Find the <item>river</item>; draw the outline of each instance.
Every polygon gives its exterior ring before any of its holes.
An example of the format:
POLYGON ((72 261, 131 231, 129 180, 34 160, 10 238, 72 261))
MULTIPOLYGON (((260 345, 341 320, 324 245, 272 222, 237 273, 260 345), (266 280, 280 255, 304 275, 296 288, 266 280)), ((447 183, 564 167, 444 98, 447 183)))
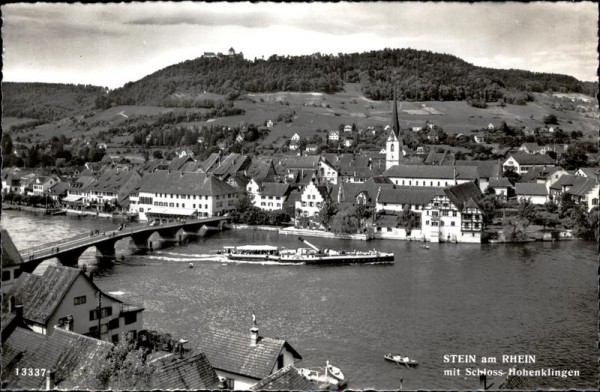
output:
MULTIPOLYGON (((339 249, 376 249, 394 252, 396 262, 392 265, 356 265, 332 267, 295 265, 262 265, 229 263, 217 256, 215 251, 226 245, 257 244, 275 244, 290 247, 304 246, 293 236, 280 236, 273 232, 230 230, 180 246, 159 250, 147 255, 131 255, 126 239, 117 243, 118 263, 99 269, 95 281, 104 291, 121 293, 124 300, 145 306, 144 323, 146 328, 173 333, 174 337, 189 339, 192 344, 199 331, 222 328, 247 332, 251 326, 251 314, 256 313, 261 335, 284 338, 304 357, 300 367, 323 366, 328 359, 349 377, 349 387, 359 389, 398 389, 401 385, 405 389, 473 389, 479 387, 479 377, 465 375, 466 368, 506 370, 515 364, 481 364, 481 358, 518 354, 535 355, 536 363, 515 366, 528 369, 579 370, 579 377, 532 377, 527 380, 533 388, 588 389, 597 387, 597 258, 594 244, 579 241, 544 243, 481 245, 453 244, 430 244, 430 249, 421 248, 419 243, 398 241, 344 241, 320 238, 308 238, 318 246, 339 249), (383 360, 383 354, 396 351, 418 360, 421 365, 410 369, 383 360), (476 355, 478 364, 444 364, 444 354, 476 355), (444 369, 460 368, 461 376, 444 375, 444 369)), ((119 223, 99 218, 49 217, 14 211, 3 211, 2 222, 19 248, 76 235, 94 229, 113 229, 119 223)), ((88 249, 79 262, 94 265, 94 251, 88 249)))

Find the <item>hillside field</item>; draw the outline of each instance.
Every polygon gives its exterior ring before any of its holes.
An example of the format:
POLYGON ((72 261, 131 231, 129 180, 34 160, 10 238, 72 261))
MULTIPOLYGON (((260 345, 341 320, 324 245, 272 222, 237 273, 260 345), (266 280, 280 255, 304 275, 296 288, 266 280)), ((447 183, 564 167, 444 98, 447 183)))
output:
MULTIPOLYGON (((337 130, 340 124, 355 124, 359 127, 390 125, 393 104, 389 101, 374 101, 364 97, 358 84, 346 84, 344 91, 336 94, 283 92, 275 93, 254 93, 244 95, 235 100, 235 106, 246 110, 244 115, 217 118, 202 122, 185 123, 192 125, 215 124, 232 127, 237 127, 243 124, 253 124, 261 126, 268 120, 276 122, 264 144, 271 143, 285 136, 290 137, 296 132, 307 139, 319 130, 337 130), (277 121, 278 116, 292 115, 292 122, 277 121)), ((449 134, 465 133, 487 127, 490 123, 497 127, 503 121, 512 126, 537 128, 544 126, 543 118, 553 112, 558 119, 560 128, 567 132, 575 130, 582 131, 586 138, 596 136, 599 124, 597 104, 593 101, 586 102, 575 94, 564 94, 554 97, 549 94, 535 94, 536 100, 525 105, 507 105, 502 107, 494 102, 484 109, 475 108, 461 101, 398 102, 398 111, 401 128, 418 127, 430 122, 442 127, 449 134), (585 107, 587 112, 572 110, 556 110, 556 101, 574 101, 573 106, 585 107)), ((97 134, 128 119, 141 119, 173 111, 203 112, 208 109, 194 108, 171 108, 155 106, 117 106, 103 111, 97 111, 87 117, 80 115, 42 125, 19 133, 14 136, 31 137, 32 142, 44 140, 61 134, 91 140, 97 134)), ((2 123, 5 128, 21 123, 23 119, 4 118, 2 123)), ((200 98, 219 100, 225 98, 214 93, 200 98)), ((188 95, 175 93, 172 98, 190 99, 188 95)))

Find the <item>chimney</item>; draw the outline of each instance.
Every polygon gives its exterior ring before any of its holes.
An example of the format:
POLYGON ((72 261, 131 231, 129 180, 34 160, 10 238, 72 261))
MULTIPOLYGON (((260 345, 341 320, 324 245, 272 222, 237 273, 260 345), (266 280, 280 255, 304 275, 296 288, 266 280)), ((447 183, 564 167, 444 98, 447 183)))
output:
POLYGON ((15 306, 15 301, 16 301, 14 296, 10 296, 9 298, 8 305, 8 311, 9 313, 13 313, 15 306))
POLYGON ((55 385, 54 384, 54 380, 55 374, 54 370, 51 370, 49 369, 46 374, 46 390, 54 390, 55 385))
POLYGON ((258 339, 258 329, 256 321, 256 317, 253 313, 252 315, 253 319, 253 326, 250 330, 251 334, 250 333, 251 341, 251 346, 254 347, 257 345, 258 339))
POLYGON ((18 321, 21 321, 23 318, 23 305, 14 305, 14 309, 15 317, 18 321))

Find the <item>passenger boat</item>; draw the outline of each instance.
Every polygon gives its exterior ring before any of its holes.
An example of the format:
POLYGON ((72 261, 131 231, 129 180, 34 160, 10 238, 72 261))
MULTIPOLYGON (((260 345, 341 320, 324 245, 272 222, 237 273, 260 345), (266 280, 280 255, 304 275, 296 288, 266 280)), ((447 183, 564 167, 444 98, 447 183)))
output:
POLYGON ((237 261, 264 262, 273 262, 324 265, 334 265, 364 263, 394 263, 394 254, 381 252, 376 250, 364 251, 338 251, 330 249, 320 249, 304 239, 300 237, 299 240, 309 246, 309 248, 287 249, 279 247, 267 245, 255 245, 233 246, 224 247, 221 253, 227 256, 228 260, 237 261))
POLYGON ((384 354, 384 358, 389 361, 395 362, 400 365, 400 364, 404 365, 408 367, 414 367, 418 365, 418 361, 408 358, 410 357, 403 356, 399 354, 392 354, 390 353, 385 355, 384 354))

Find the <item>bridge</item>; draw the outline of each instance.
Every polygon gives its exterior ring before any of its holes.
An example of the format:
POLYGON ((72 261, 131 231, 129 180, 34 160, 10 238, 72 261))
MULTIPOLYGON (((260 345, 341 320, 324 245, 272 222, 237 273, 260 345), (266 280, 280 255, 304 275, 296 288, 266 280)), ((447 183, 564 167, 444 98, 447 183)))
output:
POLYGON ((108 260, 116 260, 115 243, 124 238, 131 238, 137 253, 143 253, 152 249, 152 244, 148 240, 155 232, 162 238, 163 242, 169 244, 179 243, 183 240, 184 236, 203 234, 207 228, 222 229, 225 222, 231 219, 230 217, 209 217, 211 218, 190 219, 144 226, 124 227, 110 231, 98 231, 52 242, 41 245, 20 250, 23 261, 23 270, 30 273, 43 261, 52 258, 57 258, 61 264, 69 266, 77 265, 78 259, 85 250, 95 246, 97 257, 108 260))

